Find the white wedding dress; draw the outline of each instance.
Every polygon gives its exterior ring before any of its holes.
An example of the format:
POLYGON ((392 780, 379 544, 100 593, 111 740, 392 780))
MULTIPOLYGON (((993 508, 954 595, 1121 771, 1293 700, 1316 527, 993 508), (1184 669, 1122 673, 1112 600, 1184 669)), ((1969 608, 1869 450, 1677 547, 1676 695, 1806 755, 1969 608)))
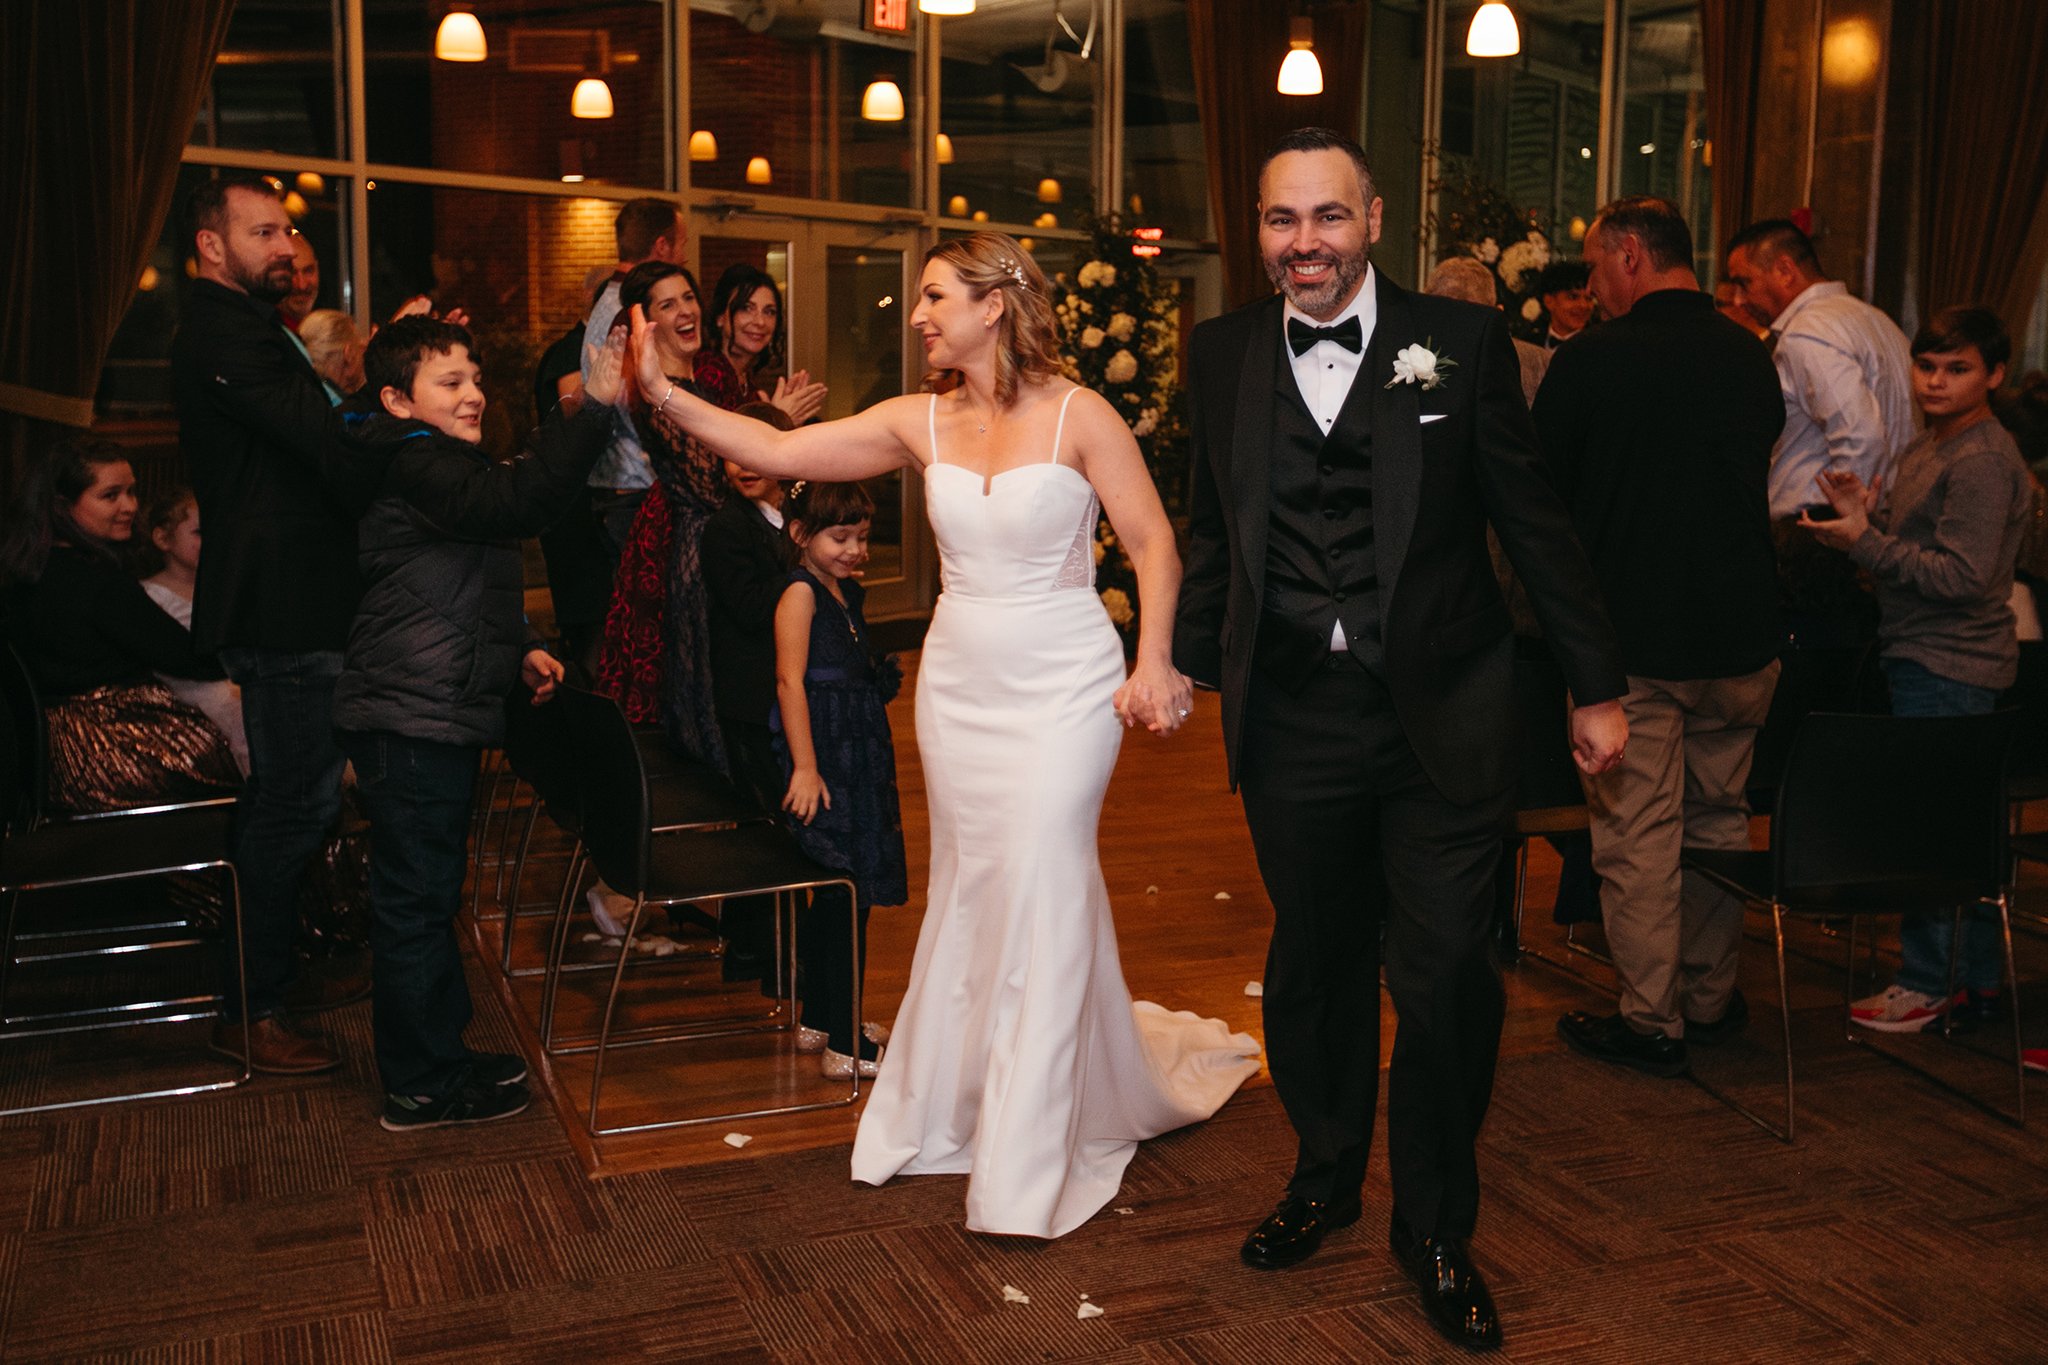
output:
POLYGON ((1123 979, 1096 839, 1101 804, 1124 733, 1111 702, 1125 675, 1121 644, 1093 587, 1097 500, 1085 476, 1054 458, 989 479, 938 458, 933 400, 932 461, 925 475, 928 514, 942 554, 942 587, 918 670, 915 716, 930 809, 931 861, 928 901, 905 998, 853 1148, 853 1178, 878 1185, 899 1174, 969 1173, 966 1226, 981 1232, 1057 1237, 1080 1225, 1114 1198, 1138 1141, 1211 1116, 1256 1069, 1257 1041, 1218 1022, 1132 1000, 1123 979))

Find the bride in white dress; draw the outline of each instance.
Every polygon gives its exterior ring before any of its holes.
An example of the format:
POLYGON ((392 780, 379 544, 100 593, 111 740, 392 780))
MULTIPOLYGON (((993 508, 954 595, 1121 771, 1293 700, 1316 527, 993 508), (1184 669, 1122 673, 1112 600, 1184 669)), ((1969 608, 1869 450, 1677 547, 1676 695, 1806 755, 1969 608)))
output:
POLYGON ((918 466, 941 555, 942 587, 919 666, 914 718, 929 798, 932 848, 928 900, 906 995, 853 1148, 853 1178, 878 1186, 897 1174, 968 1173, 967 1226, 976 1231, 1053 1238, 1076 1228, 1113 1199, 1138 1141, 1208 1117, 1256 1070, 1257 1042, 1219 1022, 1131 1000, 1123 979, 1096 840, 1102 799, 1127 726, 1170 735, 1190 713, 1192 687, 1170 664, 1169 637, 1181 571, 1172 533, 1131 432, 1106 400, 1061 379, 1043 275, 1013 238, 984 233, 942 244, 927 256, 911 325, 921 335, 937 392, 889 399, 853 417, 786 432, 724 412, 668 384, 654 359, 641 364, 642 392, 714 451, 760 474, 846 482, 918 466), (1127 680, 1120 641, 1092 587, 1098 502, 1132 557, 1142 610, 1136 665, 1127 680))

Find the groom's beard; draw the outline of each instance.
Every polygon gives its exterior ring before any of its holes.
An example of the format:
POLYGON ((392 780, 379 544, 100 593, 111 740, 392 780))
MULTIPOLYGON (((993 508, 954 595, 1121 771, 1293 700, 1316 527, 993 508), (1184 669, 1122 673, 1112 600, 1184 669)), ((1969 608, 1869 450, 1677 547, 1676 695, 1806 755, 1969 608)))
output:
POLYGON ((1290 253, 1277 258, 1264 258, 1264 264, 1270 280, 1297 309, 1311 316, 1327 320, 1363 278, 1369 261, 1369 253, 1362 253, 1355 257, 1341 257, 1333 253, 1290 253), (1329 262, 1334 267, 1320 284, 1306 287, 1295 284, 1288 272, 1288 265, 1297 262, 1329 262))

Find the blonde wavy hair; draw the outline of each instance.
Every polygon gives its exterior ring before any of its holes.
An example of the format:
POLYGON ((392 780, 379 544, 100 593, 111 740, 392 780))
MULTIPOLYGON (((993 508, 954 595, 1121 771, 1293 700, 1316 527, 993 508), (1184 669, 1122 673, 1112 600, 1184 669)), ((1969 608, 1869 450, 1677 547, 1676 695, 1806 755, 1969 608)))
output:
MULTIPOLYGON (((1003 291, 1004 308, 996 326, 995 398, 1005 408, 1013 402, 1022 384, 1031 378, 1047 379, 1061 374, 1057 327, 1049 298, 1047 280, 1029 252, 1007 234, 987 231, 940 243, 925 254, 924 265, 942 261, 954 269, 974 300, 984 300, 993 289, 1003 291)), ((963 381, 959 370, 937 369, 926 374, 923 387, 929 392, 947 392, 963 381)))

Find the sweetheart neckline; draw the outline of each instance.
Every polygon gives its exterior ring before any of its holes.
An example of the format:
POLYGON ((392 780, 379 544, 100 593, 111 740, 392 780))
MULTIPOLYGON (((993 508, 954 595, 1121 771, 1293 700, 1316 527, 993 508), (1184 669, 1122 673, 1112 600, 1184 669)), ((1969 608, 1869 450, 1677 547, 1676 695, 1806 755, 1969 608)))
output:
POLYGON ((1043 461, 1017 466, 983 475, 965 466, 949 462, 934 461, 924 467, 927 472, 935 468, 945 468, 956 469, 974 478, 983 485, 982 497, 992 496, 994 481, 1011 474, 1031 469, 1062 469, 1080 479, 1093 492, 1093 485, 1079 469, 1056 461, 1043 461))

